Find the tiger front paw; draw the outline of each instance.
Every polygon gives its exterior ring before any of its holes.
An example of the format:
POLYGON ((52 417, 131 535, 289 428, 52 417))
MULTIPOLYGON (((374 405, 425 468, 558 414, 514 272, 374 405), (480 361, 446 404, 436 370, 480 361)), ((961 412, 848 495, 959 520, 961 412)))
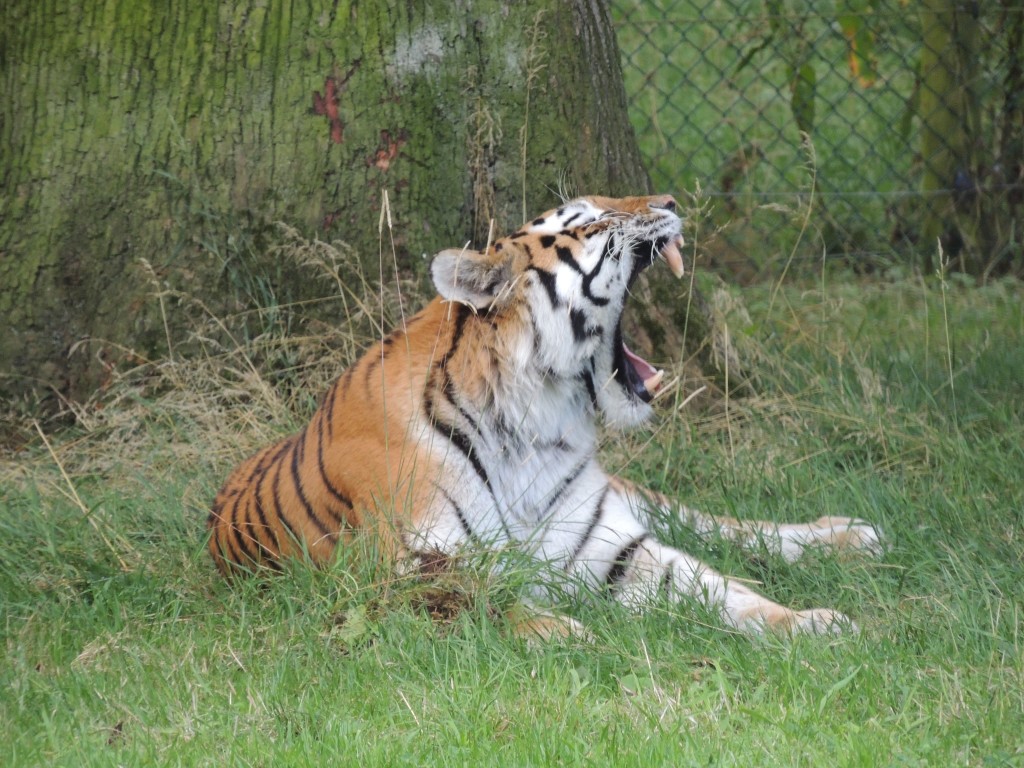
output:
POLYGON ((819 608, 794 612, 794 617, 791 629, 792 633, 800 633, 824 635, 857 634, 859 630, 858 626, 848 617, 843 613, 830 609, 819 608))
POLYGON ((513 636, 525 638, 529 644, 540 644, 562 640, 577 640, 591 643, 593 639, 587 628, 574 618, 549 610, 542 610, 524 602, 513 607, 506 612, 513 636))
POLYGON ((745 611, 736 625, 740 628, 756 634, 768 633, 780 635, 810 634, 825 635, 855 634, 860 631, 856 624, 843 613, 830 609, 820 608, 797 611, 772 603, 768 603, 745 611))
POLYGON ((845 517, 823 516, 814 522, 806 525, 790 525, 780 526, 777 532, 779 552, 787 562, 792 562, 800 558, 810 549, 832 550, 838 554, 854 554, 878 557, 883 553, 883 538, 879 528, 863 520, 845 517))

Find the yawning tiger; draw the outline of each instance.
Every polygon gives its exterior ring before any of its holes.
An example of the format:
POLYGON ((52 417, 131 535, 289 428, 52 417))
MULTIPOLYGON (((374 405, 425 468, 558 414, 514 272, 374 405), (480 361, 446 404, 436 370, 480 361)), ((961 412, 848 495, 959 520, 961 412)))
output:
MULTIPOLYGON (((440 295, 361 358, 334 383, 304 430, 256 453, 233 472, 217 496, 209 520, 211 554, 223 573, 260 566, 276 568, 282 557, 299 556, 322 562, 360 530, 374 534, 385 557, 405 566, 430 555, 514 547, 538 559, 560 582, 641 606, 660 595, 676 600, 690 596, 706 603, 729 625, 754 631, 766 629, 831 632, 851 625, 843 615, 829 609, 791 610, 718 573, 691 556, 657 541, 650 533, 652 515, 678 514, 700 532, 718 532, 742 542, 762 541, 789 560, 816 545, 874 550, 880 542, 876 529, 860 520, 833 517, 797 525, 744 522, 701 514, 670 499, 606 474, 597 460, 596 419, 624 428, 647 420, 663 374, 625 346, 620 325, 625 302, 637 274, 661 259, 677 277, 683 274, 681 222, 672 196, 614 198, 582 197, 544 214, 481 251, 444 250, 432 260, 432 278, 440 295)), ((575 631, 577 623, 554 612, 535 610, 517 628, 542 635, 575 631)))

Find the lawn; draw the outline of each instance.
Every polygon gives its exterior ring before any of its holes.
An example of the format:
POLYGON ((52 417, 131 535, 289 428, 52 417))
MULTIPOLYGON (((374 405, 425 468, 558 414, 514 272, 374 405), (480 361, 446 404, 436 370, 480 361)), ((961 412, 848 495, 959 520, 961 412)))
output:
MULTIPOLYGON (((322 572, 295 565, 282 577, 230 587, 218 578, 203 548, 206 506, 230 466, 253 447, 302 423, 314 394, 285 384, 293 379, 321 387, 326 372, 295 352, 287 377, 257 364, 251 371, 227 353, 197 362, 168 361, 115 385, 99 407, 84 409, 75 430, 44 429, 49 447, 29 424, 25 445, 0 462, 0 691, 0 764, 8 766, 174 765, 303 766, 328 762, 335 765, 1019 765, 1024 758, 1024 584, 1024 287, 1010 280, 980 287, 932 278, 861 279, 828 274, 812 282, 753 286, 743 293, 750 317, 735 326, 758 360, 758 394, 698 409, 684 382, 647 432, 605 439, 607 465, 706 509, 742 517, 808 521, 826 513, 862 517, 885 530, 888 549, 881 558, 843 560, 821 553, 793 565, 697 536, 666 519, 662 535, 793 606, 833 605, 856 619, 861 633, 837 638, 751 638, 726 631, 693 606, 656 606, 641 618, 609 603, 575 607, 595 639, 532 646, 508 634, 498 610, 515 584, 465 576, 446 586, 450 601, 440 606, 432 585, 392 579, 359 559, 322 572)), ((258 339, 244 343, 244 360, 263 360, 258 339)), ((309 347, 313 359, 341 343, 309 347)))

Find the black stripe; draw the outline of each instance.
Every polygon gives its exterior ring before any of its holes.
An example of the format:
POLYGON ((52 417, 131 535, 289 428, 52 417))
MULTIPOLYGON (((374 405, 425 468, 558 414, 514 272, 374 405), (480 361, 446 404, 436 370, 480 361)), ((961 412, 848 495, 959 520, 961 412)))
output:
MULTIPOLYGON (((271 486, 272 496, 278 517, 288 532, 293 542, 297 544, 301 545, 301 540, 289 520, 280 496, 280 481, 281 475, 284 471, 284 464, 282 460, 276 463, 277 472, 274 476, 271 486)), ((290 446, 291 441, 287 441, 286 447, 290 446)))
POLYGON ((233 517, 232 528, 235 534, 234 538, 237 542, 244 555, 251 563, 259 563, 259 554, 250 547, 249 539, 253 538, 251 534, 247 536, 242 528, 252 528, 247 519, 243 522, 239 520, 239 506, 247 494, 240 494, 236 499, 232 509, 233 517))
POLYGON ((270 446, 263 453, 255 464, 245 481, 246 488, 247 487, 257 480, 258 476, 265 470, 264 464, 264 460, 270 452, 270 446))
POLYGON ((585 370, 580 374, 583 379, 584 384, 591 403, 594 409, 597 410, 597 396, 595 384, 593 378, 593 374, 592 370, 585 370))
POLYGON ((587 317, 585 313, 577 307, 574 307, 569 310, 569 317, 574 338, 577 343, 582 342, 595 335, 587 326, 587 317))
POLYGON ((450 405, 454 409, 468 421, 475 431, 479 432, 476 422, 464 408, 456 401, 454 381, 447 370, 449 360, 456 350, 461 340, 468 315, 468 310, 465 306, 460 304, 456 324, 450 346, 434 367, 429 372, 429 379, 424 391, 423 410, 429 422, 443 434, 447 434, 445 424, 438 418, 433 392, 439 389, 450 405), (439 375, 443 378, 443 383, 438 384, 437 379, 439 375))
POLYGON ((442 388, 446 387, 448 379, 447 366, 450 359, 455 353, 461 341, 469 314, 469 308, 462 304, 455 304, 454 309, 455 314, 454 321, 454 327, 448 348, 436 363, 428 370, 428 381, 424 391, 423 409, 425 417, 436 427, 436 415, 434 407, 434 401, 431 390, 437 386, 436 379, 439 371, 445 377, 446 381, 442 388))
MULTIPOLYGON (((408 328, 409 324, 404 328, 397 328, 390 333, 381 340, 379 348, 375 347, 356 363, 354 367, 365 364, 366 368, 364 372, 364 386, 368 395, 372 394, 370 387, 371 383, 370 378, 377 368, 381 367, 393 350, 395 342, 402 337, 408 328)), ((346 378, 350 378, 351 369, 346 373, 346 378)), ((419 319, 417 315, 410 322, 419 319)), ((345 385, 347 392, 348 381, 345 385)))
POLYGON ((597 271, 596 270, 590 274, 584 277, 583 285, 582 287, 584 296, 597 306, 607 306, 610 302, 610 297, 597 296, 590 291, 590 284, 597 271))
POLYGON ((436 421, 434 426, 452 442, 468 459, 476 472, 493 496, 493 490, 486 471, 475 452, 468 436, 454 425, 446 425, 436 421))
MULTIPOLYGON (((262 503, 262 490, 269 470, 280 458, 287 446, 286 442, 267 462, 261 461, 256 468, 260 470, 259 477, 256 481, 252 490, 255 509, 260 525, 267 531, 274 542, 279 554, 281 549, 280 542, 275 525, 271 527, 262 503)), ((261 544, 264 555, 274 561, 275 556, 261 544)))
POLYGON ((266 452, 258 463, 251 476, 250 482, 256 480, 257 476, 261 477, 276 463, 277 463, 288 448, 290 443, 293 438, 288 438, 281 441, 276 447, 276 452, 271 453, 271 449, 266 452))
POLYGON ((301 458, 300 453, 304 444, 306 435, 305 429, 297 440, 292 452, 292 458, 290 464, 292 480, 294 484, 296 495, 308 518, 311 519, 323 536, 328 536, 331 532, 324 522, 318 517, 313 507, 305 495, 301 481, 299 469, 301 458))
POLYGON ((230 556, 231 563, 242 564, 244 553, 238 540, 240 528, 237 517, 239 504, 241 499, 241 494, 235 494, 231 506, 225 509, 226 534, 225 543, 225 548, 230 556))
POLYGON ((591 537, 595 528, 603 514, 603 507, 608 494, 610 487, 606 484, 593 511, 591 519, 583 535, 579 541, 565 564, 564 569, 567 571, 576 560, 591 537))
POLYGON ((455 327, 452 333, 449 349, 444 354, 439 364, 440 367, 444 367, 448 360, 456 351, 460 343, 465 329, 466 323, 470 315, 470 309, 465 305, 460 303, 455 306, 455 327))
POLYGON ((382 365, 384 351, 382 346, 379 354, 368 355, 362 361, 366 366, 364 374, 364 387, 368 397, 372 396, 371 385, 371 377, 374 371, 382 365))
POLYGON ((554 244, 556 240, 556 236, 549 234, 540 237, 540 243, 543 248, 551 248, 554 244))
POLYGON ((241 564, 241 559, 240 554, 234 544, 234 540, 237 534, 237 527, 231 517, 231 512, 238 503, 237 498, 231 510, 223 510, 219 517, 220 524, 219 530, 223 532, 223 536, 219 538, 217 549, 224 561, 234 564, 241 564))
MULTIPOLYGON (((629 373, 635 371, 630 363, 625 359, 621 324, 616 325, 612 348, 613 348, 613 377, 619 384, 622 388, 628 392, 636 392, 629 377, 629 373), (628 372, 626 367, 629 366, 628 372)), ((632 377, 639 383, 639 374, 632 377)), ((642 382, 640 388, 643 389, 642 382)))
POLYGON ((455 383, 446 368, 444 374, 444 383, 441 389, 442 393, 450 406, 456 410, 469 425, 477 435, 481 434, 478 422, 465 408, 458 400, 455 383))
POLYGON ((588 455, 566 476, 561 481, 558 489, 545 507, 540 519, 546 518, 549 513, 560 500, 575 481, 589 464, 592 457, 588 455))
POLYGON ((476 428, 476 424, 466 411, 456 403, 454 393, 454 383, 446 368, 450 359, 455 354, 463 336, 467 320, 469 316, 469 308, 462 304, 457 304, 456 309, 455 325, 449 347, 429 372, 429 380, 424 392, 424 411, 427 418, 437 429, 440 422, 437 418, 434 400, 431 389, 439 388, 451 405, 457 410, 476 428), (443 383, 438 387, 437 378, 439 374, 443 377, 443 383))
POLYGON ((253 490, 255 510, 260 524, 268 534, 277 549, 277 553, 271 553, 261 542, 261 548, 265 557, 276 566, 276 556, 280 554, 281 548, 280 541, 275 527, 272 527, 269 523, 262 503, 261 494, 263 483, 266 477, 265 472, 260 478, 253 490))
POLYGON ((674 566, 678 559, 679 558, 673 558, 665 565, 665 572, 662 578, 662 588, 668 597, 673 597, 674 577, 674 566))
POLYGON ((378 367, 382 367, 388 356, 390 355, 396 340, 402 336, 405 331, 401 327, 391 332, 381 340, 379 351, 375 348, 359 363, 366 361, 367 366, 364 376, 364 384, 369 394, 370 378, 373 373, 378 367))
POLYGON ((607 586, 614 589, 615 585, 623 579, 630 563, 643 540, 649 535, 645 534, 630 542, 622 548, 614 560, 613 564, 606 577, 605 581, 607 586))
POLYGON ((601 260, 602 262, 610 255, 612 250, 617 244, 617 239, 615 234, 610 234, 607 239, 601 255, 601 260))
POLYGON ((594 268, 584 276, 582 287, 583 293, 591 302, 598 306, 604 306, 608 304, 610 299, 606 297, 595 296, 591 290, 591 285, 594 279, 601 273, 610 250, 611 243, 614 238, 610 237, 605 246, 594 268))
POLYGON ((229 525, 225 530, 226 535, 218 541, 217 550, 221 558, 227 566, 244 566, 243 557, 234 544, 237 532, 233 525, 229 525))
POLYGON ((321 409, 323 412, 323 418, 326 423, 327 434, 329 440, 333 438, 333 415, 334 407, 341 379, 337 379, 332 385, 325 396, 324 401, 321 405, 321 409))
POLYGON ((505 413, 497 410, 494 414, 494 420, 493 429, 500 438, 504 450, 508 449, 508 444, 517 437, 513 426, 508 421, 505 413))
POLYGON ((535 314, 534 309, 531 305, 527 304, 526 308, 528 312, 530 321, 530 325, 532 333, 532 350, 535 357, 540 355, 541 334, 540 327, 535 314))
POLYGON ((358 365, 358 361, 346 370, 339 380, 342 397, 346 396, 349 387, 354 374, 355 369, 358 365))
POLYGON ((472 529, 465 513, 448 493, 442 489, 439 489, 447 502, 450 504, 455 513, 460 525, 471 542, 478 547, 481 546, 481 542, 472 529))
POLYGON ((635 244, 633 248, 634 260, 628 281, 628 285, 632 285, 637 275, 646 268, 653 264, 657 258, 660 251, 664 246, 668 238, 659 238, 654 241, 643 241, 635 244))
MULTIPOLYGON (((324 447, 323 434, 324 430, 322 428, 318 430, 317 459, 317 466, 321 480, 333 498, 346 508, 351 510, 353 505, 349 497, 340 491, 330 480, 327 475, 324 460, 324 447)), ((326 413, 321 412, 320 417, 322 422, 326 417, 326 413)))
MULTIPOLYGON (((487 295, 493 297, 497 297, 500 288, 505 287, 503 286, 509 282, 509 276, 504 270, 495 276, 483 289, 483 292, 487 295)), ((488 306, 488 310, 492 309, 493 304, 488 306)))
POLYGON ((383 359, 390 355, 394 345, 403 335, 405 331, 401 328, 396 328, 381 340, 382 349, 381 356, 383 359))
MULTIPOLYGON (((312 422, 307 426, 301 435, 301 452, 299 459, 299 464, 306 464, 307 456, 307 444, 310 439, 310 431, 316 429, 317 424, 315 416, 312 422)), ((348 519, 342 514, 336 513, 328 504, 315 508, 324 511, 328 517, 337 527, 339 534, 341 528, 348 526, 348 519)), ((318 452, 316 464, 321 481, 331 491, 332 487, 324 471, 324 467, 319 454, 321 430, 316 430, 317 436, 317 448, 318 452)), ((346 497, 338 492, 341 498, 339 499, 343 504, 346 497)), ((351 503, 347 506, 351 509, 351 503)))
POLYGON ((463 418, 477 435, 481 435, 481 431, 477 422, 456 399, 456 394, 454 382, 445 371, 445 382, 442 388, 442 392, 448 402, 463 418))
POLYGON ((563 223, 563 227, 568 228, 568 226, 582 215, 582 212, 577 212, 571 216, 563 223))
POLYGON ((556 249, 556 254, 560 261, 568 265, 581 275, 584 274, 583 270, 577 261, 571 249, 564 246, 558 246, 556 249))
POLYGON ((208 529, 216 526, 217 522, 221 519, 221 516, 223 505, 215 500, 215 501, 207 518, 206 524, 208 529))
POLYGON ((556 308, 561 304, 556 289, 556 278, 555 274, 532 265, 528 268, 536 274, 547 293, 552 306, 556 308))
MULTIPOLYGON (((255 522, 247 515, 247 528, 248 534, 244 535, 239 531, 240 540, 246 545, 247 555, 250 551, 249 544, 253 544, 258 550, 258 556, 249 555, 254 563, 269 567, 274 570, 280 570, 275 553, 264 544, 258 534, 255 522)), ((262 512, 260 500, 254 489, 250 502, 256 509, 257 516, 260 520, 260 525, 264 525, 265 518, 262 512)), ((269 535, 276 542, 276 535, 269 535)))

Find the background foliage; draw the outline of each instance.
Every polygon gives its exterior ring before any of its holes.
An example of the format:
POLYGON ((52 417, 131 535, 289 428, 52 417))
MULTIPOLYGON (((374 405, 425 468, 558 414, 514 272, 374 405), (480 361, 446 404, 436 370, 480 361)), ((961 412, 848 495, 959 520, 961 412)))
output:
POLYGON ((842 0, 832 3, 785 0, 612 0, 633 120, 656 189, 693 189, 698 183, 714 205, 714 222, 724 228, 706 255, 742 275, 778 274, 789 255, 799 263, 839 257, 861 268, 896 262, 930 264, 938 238, 955 265, 976 275, 1024 270, 1021 227, 1024 195, 1024 8, 1019 2, 906 2, 902 0, 842 0))

